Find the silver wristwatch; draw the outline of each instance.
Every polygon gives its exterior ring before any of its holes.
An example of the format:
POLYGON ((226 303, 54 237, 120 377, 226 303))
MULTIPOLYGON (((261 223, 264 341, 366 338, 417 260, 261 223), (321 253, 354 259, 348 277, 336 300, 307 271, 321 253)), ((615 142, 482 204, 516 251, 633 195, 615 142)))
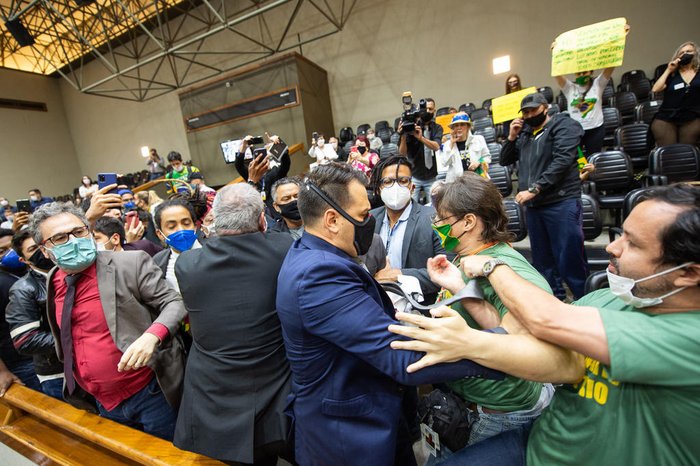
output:
POLYGON ((508 264, 504 261, 500 259, 491 259, 484 264, 482 268, 482 273, 484 277, 488 277, 494 270, 498 265, 506 265, 508 264))

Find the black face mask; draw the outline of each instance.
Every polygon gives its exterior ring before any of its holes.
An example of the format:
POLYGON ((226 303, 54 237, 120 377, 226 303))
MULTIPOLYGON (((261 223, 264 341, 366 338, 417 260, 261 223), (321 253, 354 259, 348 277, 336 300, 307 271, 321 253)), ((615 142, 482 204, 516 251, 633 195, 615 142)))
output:
POLYGON ((525 124, 529 125, 532 128, 536 128, 543 124, 545 120, 547 115, 546 110, 545 110, 540 113, 540 114, 527 118, 524 119, 525 124))
POLYGON ((29 262, 37 268, 43 271, 48 271, 54 267, 54 262, 44 256, 41 250, 37 249, 32 255, 29 259, 29 262))
POLYGON ((369 215, 362 221, 358 221, 351 217, 346 211, 341 208, 333 201, 319 188, 312 183, 307 182, 306 187, 312 190, 322 198, 327 203, 354 226, 354 236, 353 243, 358 255, 362 256, 368 252, 373 240, 376 220, 373 216, 369 215))
POLYGON ((367 148, 362 146, 360 147, 357 148, 357 149, 360 154, 364 154, 366 152, 367 148))
POLYGON ((679 63, 680 66, 684 66, 690 64, 694 58, 694 54, 690 53, 684 53, 681 57, 679 63))
POLYGON ((297 221, 301 220, 301 216, 298 207, 298 200, 294 200, 286 204, 279 205, 280 210, 282 216, 293 221, 297 221))

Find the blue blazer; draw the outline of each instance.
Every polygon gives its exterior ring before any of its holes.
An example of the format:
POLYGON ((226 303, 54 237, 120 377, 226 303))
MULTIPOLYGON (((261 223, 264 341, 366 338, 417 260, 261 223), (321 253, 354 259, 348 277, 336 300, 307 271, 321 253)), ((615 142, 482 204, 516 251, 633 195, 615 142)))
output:
POLYGON ((398 426, 401 414, 401 384, 414 385, 453 380, 465 377, 501 378, 502 374, 469 361, 430 367, 413 374, 406 373, 406 367, 420 358, 420 353, 392 350, 388 344, 399 337, 386 330, 388 326, 396 322, 390 300, 369 273, 344 252, 306 231, 289 251, 280 271, 278 280, 277 307, 292 375, 292 389, 287 410, 294 424, 296 461, 301 465, 394 465, 398 426))

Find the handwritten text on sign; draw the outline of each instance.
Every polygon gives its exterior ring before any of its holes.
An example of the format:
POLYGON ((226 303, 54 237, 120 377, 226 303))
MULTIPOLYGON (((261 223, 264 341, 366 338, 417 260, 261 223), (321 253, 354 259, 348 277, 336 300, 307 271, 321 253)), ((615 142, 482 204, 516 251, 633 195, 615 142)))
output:
POLYGON ((523 98, 528 95, 537 92, 536 87, 531 87, 496 98, 492 99, 492 107, 491 107, 494 124, 512 120, 516 118, 520 117, 520 105, 523 98))
POLYGON ((620 66, 623 60, 626 36, 625 28, 626 18, 616 18, 583 27, 563 33, 556 38, 552 52, 552 76, 559 76, 584 71, 620 66))

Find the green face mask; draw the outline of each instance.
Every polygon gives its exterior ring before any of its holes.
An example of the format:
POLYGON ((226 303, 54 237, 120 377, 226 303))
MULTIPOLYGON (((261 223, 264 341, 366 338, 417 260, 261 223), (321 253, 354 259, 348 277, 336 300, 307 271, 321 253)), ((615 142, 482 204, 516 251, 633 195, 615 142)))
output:
POLYGON ((584 86, 588 85, 591 80, 592 79, 590 75, 581 75, 576 78, 575 81, 578 85, 583 86, 584 86))
POLYGON ((441 240, 441 244, 446 251, 452 251, 456 248, 459 243, 459 239, 466 231, 462 233, 459 237, 455 237, 450 235, 452 227, 455 224, 459 221, 459 219, 451 224, 446 224, 438 226, 432 225, 433 230, 434 230, 441 240))

